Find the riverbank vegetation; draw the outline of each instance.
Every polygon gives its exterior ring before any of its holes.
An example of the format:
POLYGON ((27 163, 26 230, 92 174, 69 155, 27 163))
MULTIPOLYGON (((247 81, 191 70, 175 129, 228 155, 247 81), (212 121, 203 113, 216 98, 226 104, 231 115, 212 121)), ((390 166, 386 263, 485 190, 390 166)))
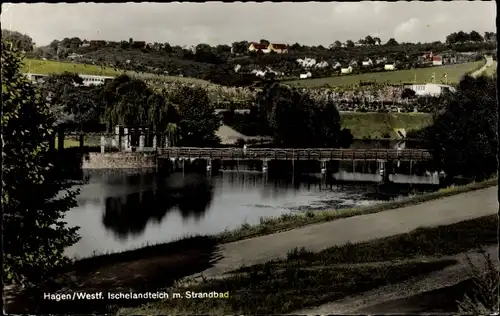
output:
MULTIPOLYGON (((453 257, 446 257, 476 249, 482 246, 494 246, 497 242, 497 215, 491 215, 450 225, 430 228, 420 228, 409 233, 362 243, 333 247, 315 254, 305 249, 291 249, 286 260, 275 260, 263 264, 237 268, 220 278, 206 278, 201 282, 192 281, 178 282, 164 290, 183 294, 188 291, 200 293, 205 292, 229 293, 229 299, 183 299, 154 301, 138 308, 123 309, 118 311, 118 315, 171 314, 210 313, 222 314, 235 313, 239 314, 256 313, 272 314, 277 313, 291 313, 301 309, 313 307, 351 295, 358 294, 383 285, 403 282, 414 277, 425 275, 457 263, 453 257)), ((495 301, 490 300, 483 303, 489 312, 496 308, 495 301)))

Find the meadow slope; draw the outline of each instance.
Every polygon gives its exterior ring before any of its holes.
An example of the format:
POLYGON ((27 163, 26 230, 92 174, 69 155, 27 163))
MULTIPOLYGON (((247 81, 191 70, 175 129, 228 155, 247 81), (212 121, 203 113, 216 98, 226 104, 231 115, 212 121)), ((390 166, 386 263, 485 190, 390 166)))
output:
POLYGON ((372 82, 394 84, 398 84, 402 82, 415 82, 416 76, 416 83, 423 83, 430 82, 433 73, 435 72, 436 82, 440 81, 444 74, 447 74, 449 84, 458 83, 464 74, 469 73, 480 68, 486 63, 483 59, 481 61, 459 64, 434 67, 382 72, 338 76, 300 80, 286 81, 284 83, 292 85, 299 85, 303 87, 320 87, 326 85, 334 86, 353 85, 368 81, 372 82))

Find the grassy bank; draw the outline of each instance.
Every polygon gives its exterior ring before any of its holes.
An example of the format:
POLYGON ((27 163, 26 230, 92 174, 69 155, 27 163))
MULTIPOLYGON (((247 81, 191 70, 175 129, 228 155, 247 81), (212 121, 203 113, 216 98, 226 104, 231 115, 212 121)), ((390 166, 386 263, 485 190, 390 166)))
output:
POLYGON ((487 68, 486 69, 484 73, 487 76, 492 77, 497 74, 497 61, 494 61, 492 66, 491 66, 487 68))
POLYGON ((377 213, 383 211, 419 204, 428 201, 485 188, 497 185, 498 179, 492 179, 483 182, 473 183, 467 185, 447 188, 434 192, 415 196, 376 205, 358 208, 338 210, 331 210, 316 212, 311 211, 304 213, 285 214, 279 217, 261 218, 260 224, 256 225, 243 224, 241 228, 236 230, 221 233, 217 237, 222 243, 231 242, 253 237, 289 230, 307 225, 367 214, 377 213))
POLYGON ((363 82, 374 82, 394 84, 399 84, 402 82, 415 82, 415 75, 417 84, 429 82, 435 72, 436 78, 442 78, 444 74, 447 74, 449 84, 453 84, 458 83, 464 74, 469 73, 480 68, 485 64, 485 60, 480 61, 435 67, 413 69, 409 70, 388 71, 382 72, 351 75, 336 76, 324 78, 319 78, 288 81, 283 83, 294 85, 299 85, 303 87, 320 87, 326 85, 334 86, 353 85, 363 82))
POLYGON ((398 136, 394 129, 406 129, 407 132, 420 130, 432 124, 432 115, 428 113, 355 113, 357 112, 349 113, 343 112, 341 115, 341 127, 350 129, 355 139, 379 139, 384 138, 393 139, 397 139, 398 136))
MULTIPOLYGON (((495 185, 497 180, 491 180, 480 183, 472 184, 466 186, 444 189, 438 192, 369 207, 337 211, 312 212, 262 219, 261 224, 256 226, 244 225, 238 230, 224 232, 215 236, 197 236, 163 244, 151 245, 119 253, 103 254, 79 260, 65 271, 61 271, 50 281, 22 293, 9 309, 9 313, 22 312, 93 313, 114 310, 109 304, 114 304, 121 307, 132 307, 145 302, 144 300, 120 300, 110 302, 106 300, 90 301, 42 301, 43 293, 65 293, 78 291, 89 292, 130 291, 155 291, 160 288, 172 286, 177 280, 204 271, 212 266, 212 262, 217 256, 217 245, 262 235, 270 234, 321 222, 359 215, 373 213, 420 203, 426 201, 495 185)), ((322 299, 328 301, 337 298, 350 291, 365 291, 373 286, 370 280, 379 285, 399 281, 399 278, 386 279, 387 275, 412 277, 417 271, 434 271, 452 263, 448 262, 436 262, 430 263, 410 261, 396 265, 369 267, 365 269, 354 269, 327 265, 327 268, 320 266, 311 270, 297 271, 294 267, 276 271, 276 269, 264 273, 254 270, 257 278, 242 275, 228 283, 216 285, 231 290, 244 286, 247 291, 249 286, 257 291, 271 275, 279 278, 266 285, 276 289, 281 288, 281 282, 290 282, 290 275, 297 274, 304 278, 304 286, 318 281, 318 276, 312 272, 330 274, 320 286, 324 288, 333 284, 343 283, 346 287, 338 288, 338 293, 330 293, 322 299), (359 280, 359 284, 350 284, 347 280, 359 280), (374 275, 374 279, 369 278, 374 275)), ((369 250, 363 250, 364 255, 351 248, 342 248, 345 254, 329 254, 341 263, 347 255, 352 260, 360 262, 369 250)), ((404 256, 406 251, 423 251, 421 247, 406 246, 397 248, 387 241, 385 248, 393 247, 391 256, 395 256, 396 248, 404 256)), ((386 260, 389 255, 378 246, 372 254, 376 260, 386 260)), ((307 253, 297 250, 290 253, 289 258, 300 257, 302 261, 307 253)), ((461 231, 461 235, 468 240, 481 240, 461 231)), ((317 304, 322 302, 315 293, 313 298, 307 298, 306 303, 312 300, 317 304)), ((204 304, 216 300, 203 300, 204 304)), ((457 248, 449 247, 450 251, 457 248)), ((283 298, 275 297, 278 301, 283 298)), ((227 310, 226 306, 221 312, 227 310)))
POLYGON ((21 72, 26 73, 47 74, 68 72, 86 75, 91 75, 115 77, 122 74, 126 74, 143 80, 150 79, 167 82, 171 82, 175 81, 200 84, 210 84, 207 81, 200 79, 186 77, 157 75, 149 73, 139 73, 132 71, 127 71, 110 67, 87 64, 36 59, 26 58, 22 66, 21 72))
POLYGON ((389 284, 398 283, 413 277, 425 275, 457 263, 452 259, 444 259, 438 257, 460 253, 476 248, 481 245, 496 245, 497 239, 498 215, 492 215, 451 225, 418 229, 410 233, 357 244, 348 244, 343 246, 330 248, 318 253, 314 253, 301 249, 294 249, 290 251, 286 260, 271 261, 265 264, 239 268, 222 278, 205 280, 199 283, 178 283, 166 291, 186 295, 186 291, 201 293, 228 293, 230 297, 221 299, 188 299, 184 298, 155 301, 139 307, 119 310, 118 315, 187 314, 198 313, 223 314, 235 314, 256 313, 261 314, 288 313, 305 308, 316 306, 358 293, 389 284))

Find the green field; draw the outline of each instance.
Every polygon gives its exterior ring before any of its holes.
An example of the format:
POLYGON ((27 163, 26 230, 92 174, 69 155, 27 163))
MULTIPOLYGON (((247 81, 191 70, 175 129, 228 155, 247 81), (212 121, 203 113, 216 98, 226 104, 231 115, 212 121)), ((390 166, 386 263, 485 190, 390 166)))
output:
POLYGON ((349 113, 342 112, 341 115, 341 124, 342 128, 350 129, 354 139, 380 139, 384 138, 397 139, 397 135, 394 129, 404 128, 407 132, 420 130, 432 124, 432 115, 428 113, 355 113, 357 112, 349 113))
POLYGON ((458 83, 463 75, 478 69, 484 65, 486 61, 477 61, 468 63, 426 68, 421 68, 409 70, 389 71, 383 72, 352 75, 337 76, 331 77, 300 80, 286 81, 284 83, 293 85, 297 85, 309 87, 320 87, 326 85, 334 86, 353 85, 363 82, 373 82, 394 84, 398 84, 402 82, 414 82, 416 77, 416 83, 425 83, 430 81, 434 72, 437 83, 446 72, 449 84, 458 83))
POLYGON ((162 80, 166 82, 179 81, 202 84, 209 84, 209 82, 200 79, 175 76, 165 76, 148 73, 139 73, 132 71, 126 71, 109 67, 105 67, 75 63, 33 59, 25 58, 21 71, 25 73, 46 74, 69 72, 87 75, 110 76, 117 76, 125 73, 133 77, 136 77, 143 80, 150 79, 162 80))

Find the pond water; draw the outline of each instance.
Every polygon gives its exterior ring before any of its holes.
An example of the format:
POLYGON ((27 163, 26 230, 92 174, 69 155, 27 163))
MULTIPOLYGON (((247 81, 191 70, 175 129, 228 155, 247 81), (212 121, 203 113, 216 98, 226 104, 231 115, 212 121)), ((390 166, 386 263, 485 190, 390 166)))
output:
POLYGON ((133 249, 150 244, 166 242, 197 234, 213 234, 237 228, 245 223, 258 224, 261 217, 278 216, 284 213, 303 212, 308 210, 337 209, 341 212, 343 208, 373 204, 397 196, 402 196, 408 193, 409 189, 407 185, 395 185, 390 188, 384 188, 375 184, 329 184, 325 179, 308 176, 293 179, 286 176, 272 178, 259 172, 223 172, 211 175, 175 173, 167 176, 162 176, 152 173, 138 173, 110 171, 86 171, 87 182, 80 186, 81 192, 77 199, 79 205, 68 213, 66 219, 70 225, 80 226, 79 234, 83 237, 78 243, 67 249, 67 254, 72 257, 85 257, 97 253, 107 253, 133 249))

